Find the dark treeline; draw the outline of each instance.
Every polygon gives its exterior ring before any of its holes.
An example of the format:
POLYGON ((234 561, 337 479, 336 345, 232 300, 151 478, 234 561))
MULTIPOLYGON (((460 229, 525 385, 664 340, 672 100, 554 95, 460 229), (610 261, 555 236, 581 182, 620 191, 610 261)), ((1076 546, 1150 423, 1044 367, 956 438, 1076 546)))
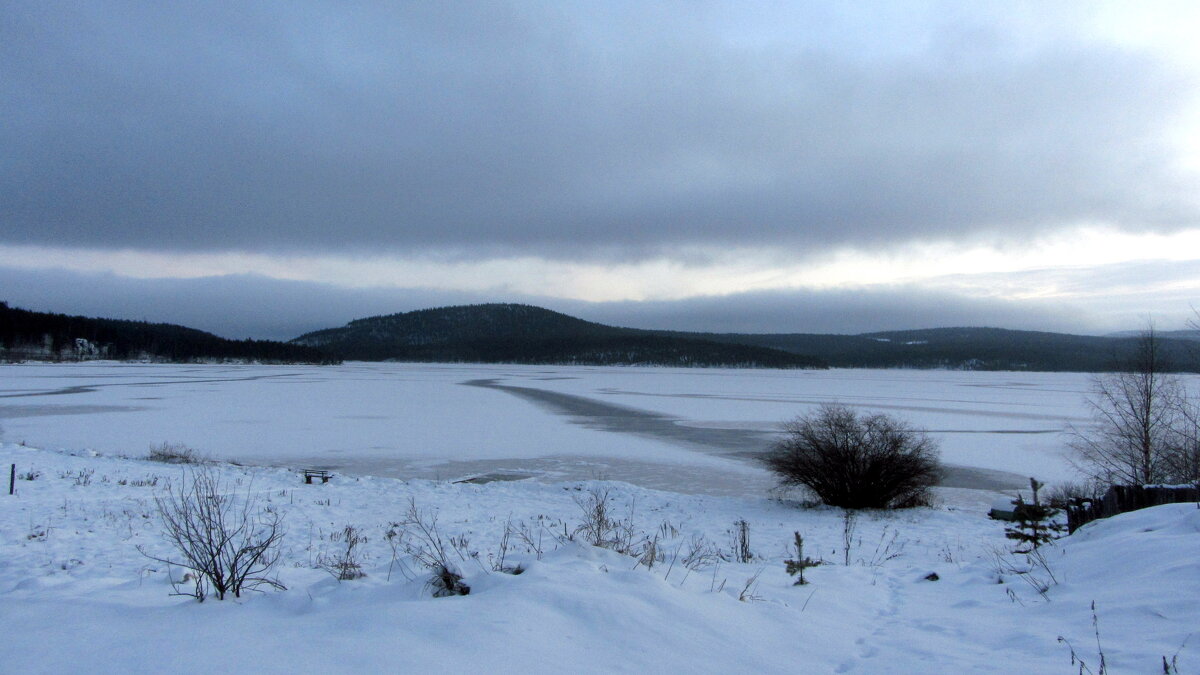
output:
MULTIPOLYGON (((510 304, 492 304, 438 308, 356 320, 342 327, 313 332, 297 338, 295 342, 319 347, 346 359, 379 360, 511 362, 515 363, 646 364, 713 366, 891 368, 933 368, 987 370, 1104 372, 1127 360, 1137 342, 1137 337, 1102 337, 991 328, 947 328, 883 332, 858 335, 799 334, 726 334, 630 329, 602 325, 533 306, 510 304)), ((1200 372, 1200 342, 1163 336, 1159 341, 1170 370, 1200 372)))
POLYGON ((418 345, 383 345, 369 342, 356 345, 352 342, 339 343, 335 350, 347 359, 362 360, 389 360, 431 362, 461 362, 578 365, 650 365, 696 367, 812 368, 823 366, 818 361, 781 351, 743 345, 724 344, 666 337, 665 336, 588 336, 457 341, 418 345))
POLYGON ((147 359, 173 362, 228 361, 251 361, 269 363, 326 363, 336 361, 320 350, 302 345, 260 340, 228 340, 206 332, 171 324, 96 318, 37 312, 12 307, 0 301, 0 360, 23 360, 27 359, 68 360, 103 358, 120 360, 147 359))
POLYGON ((439 308, 355 320, 343 327, 308 333, 294 342, 319 347, 345 359, 546 364, 707 366, 793 368, 825 367, 821 361, 801 355, 753 345, 719 343, 694 337, 659 335, 652 332, 606 326, 537 307, 515 304, 495 304, 439 308))
MULTIPOLYGON (((1103 337, 992 328, 940 328, 850 335, 791 334, 718 334, 666 333, 702 337, 712 341, 755 345, 819 357, 834 367, 901 368, 939 368, 988 370, 1102 372, 1112 370, 1129 359, 1139 339, 1135 337, 1103 337)), ((1168 369, 1181 372, 1200 372, 1200 343, 1189 339, 1160 337, 1159 341, 1168 369)))
MULTIPOLYGON (((856 335, 788 334, 725 334, 629 329, 589 322, 543 308, 516 304, 494 304, 438 308, 355 320, 345 326, 312 332, 287 343, 253 340, 228 340, 205 332, 176 325, 42 313, 13 308, 0 301, 0 360, 146 359, 181 362, 238 360, 274 363, 330 363, 341 359, 546 364, 703 366, 787 368, 936 368, 986 370, 1103 372, 1128 359, 1138 341, 1136 337, 1101 337, 990 328, 950 328, 884 332, 856 335)), ((1162 336, 1158 340, 1169 370, 1200 373, 1200 341, 1162 336)))

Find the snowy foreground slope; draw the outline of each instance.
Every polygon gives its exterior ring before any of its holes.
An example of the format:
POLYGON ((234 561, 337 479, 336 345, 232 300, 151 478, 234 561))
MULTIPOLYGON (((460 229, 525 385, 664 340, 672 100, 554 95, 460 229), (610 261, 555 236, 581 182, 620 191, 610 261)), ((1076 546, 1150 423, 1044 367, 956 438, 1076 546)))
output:
POLYGON ((287 469, 219 466, 226 485, 282 515, 286 529, 279 578, 289 589, 201 603, 171 594, 170 575, 183 575, 138 553, 168 556, 152 498, 183 479, 185 468, 135 459, 0 445, 0 467, 18 466, 17 495, 0 495, 0 622, 6 672, 330 672, 373 671, 584 672, 1076 673, 1063 635, 1095 672, 1099 668, 1092 603, 1110 673, 1161 672, 1162 656, 1176 656, 1179 673, 1200 673, 1200 635, 1200 608, 1200 510, 1189 504, 1160 507, 1095 523, 1046 550, 1055 579, 1043 598, 1022 576, 998 571, 991 551, 1008 548, 1000 526, 975 509, 937 508, 861 516, 851 537, 847 566, 842 512, 761 498, 684 495, 611 482, 463 484, 340 476, 327 485, 307 485, 287 469), (411 502, 479 558, 460 560, 471 595, 433 598, 424 573, 410 560, 394 556, 385 534, 411 502), (608 491, 615 513, 658 542, 664 558, 649 568, 634 558, 573 542, 559 543, 551 533, 574 529, 583 515, 577 502, 595 490, 608 491), (320 556, 337 550, 336 534, 351 524, 365 534, 365 579, 340 582, 315 565, 320 556), (703 542, 729 557, 732 529, 739 518, 750 524, 751 563, 715 560, 689 571, 678 558, 703 542), (516 576, 491 570, 506 523, 542 533, 543 556, 511 541, 507 561, 527 568, 516 576), (806 572, 811 584, 794 587, 782 564, 796 530, 805 537, 807 555, 828 561, 806 572))

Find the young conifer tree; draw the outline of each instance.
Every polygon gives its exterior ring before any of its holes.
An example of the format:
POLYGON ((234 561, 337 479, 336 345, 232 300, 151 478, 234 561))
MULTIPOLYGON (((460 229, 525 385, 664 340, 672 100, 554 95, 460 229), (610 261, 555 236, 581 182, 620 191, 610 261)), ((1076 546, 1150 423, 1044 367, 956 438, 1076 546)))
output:
POLYGON ((1038 549, 1041 545, 1059 537, 1065 529, 1064 525, 1055 519, 1061 510, 1040 502, 1038 494, 1044 484, 1031 477, 1030 482, 1032 493, 1032 502, 1026 502, 1019 494, 1014 503, 1014 521, 1006 530, 1006 537, 1017 542, 1015 553, 1030 553, 1038 549))

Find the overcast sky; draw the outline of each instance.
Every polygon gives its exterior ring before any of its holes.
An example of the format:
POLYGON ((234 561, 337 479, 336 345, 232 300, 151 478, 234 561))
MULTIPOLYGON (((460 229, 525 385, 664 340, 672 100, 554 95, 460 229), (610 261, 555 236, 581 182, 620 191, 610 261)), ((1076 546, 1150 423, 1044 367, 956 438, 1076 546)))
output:
POLYGON ((1134 328, 1150 317, 1163 329, 1179 328, 1200 301, 1200 49, 1194 35, 1200 13, 1191 2, 565 2, 71 2, 7 0, 0 9, 0 298, 32 309, 181 322, 233 337, 285 337, 363 316, 458 302, 524 301, 622 325, 709 330, 840 332, 960 325, 1096 332, 1134 328))

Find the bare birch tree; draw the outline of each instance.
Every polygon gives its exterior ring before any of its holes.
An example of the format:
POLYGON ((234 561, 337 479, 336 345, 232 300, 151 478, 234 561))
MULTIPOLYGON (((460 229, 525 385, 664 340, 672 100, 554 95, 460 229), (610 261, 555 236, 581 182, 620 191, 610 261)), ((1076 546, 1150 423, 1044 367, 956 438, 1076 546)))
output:
POLYGON ((1171 455, 1177 444, 1186 397, 1180 379, 1169 371, 1159 339, 1151 326, 1139 336, 1132 355, 1113 372, 1099 375, 1093 381, 1092 393, 1088 400, 1095 423, 1088 429, 1076 429, 1072 443, 1077 467, 1095 479, 1110 484, 1143 485, 1161 482, 1169 478, 1171 455))

